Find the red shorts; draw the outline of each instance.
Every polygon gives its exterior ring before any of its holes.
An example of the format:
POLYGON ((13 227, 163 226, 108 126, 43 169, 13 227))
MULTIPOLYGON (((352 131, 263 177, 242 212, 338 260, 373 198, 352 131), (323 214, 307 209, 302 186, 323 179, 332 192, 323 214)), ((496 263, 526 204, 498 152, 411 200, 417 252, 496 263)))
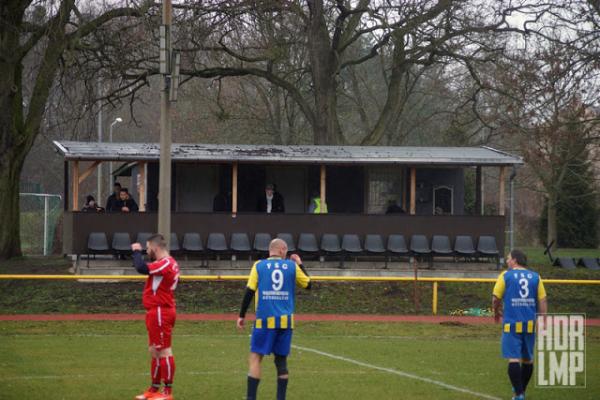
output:
POLYGON ((149 346, 152 346, 159 350, 171 347, 172 333, 176 318, 176 312, 174 308, 162 307, 157 307, 147 310, 146 317, 146 323, 149 339, 149 346))

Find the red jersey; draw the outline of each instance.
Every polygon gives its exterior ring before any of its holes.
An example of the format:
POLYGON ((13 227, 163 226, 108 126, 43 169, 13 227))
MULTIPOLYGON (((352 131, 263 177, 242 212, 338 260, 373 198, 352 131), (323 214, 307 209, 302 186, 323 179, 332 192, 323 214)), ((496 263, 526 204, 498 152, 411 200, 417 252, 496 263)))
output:
POLYGON ((170 256, 148 264, 149 274, 143 293, 143 304, 146 309, 150 309, 156 307, 164 307, 175 308, 175 304, 174 291, 177 287, 179 276, 179 268, 177 262, 170 256))

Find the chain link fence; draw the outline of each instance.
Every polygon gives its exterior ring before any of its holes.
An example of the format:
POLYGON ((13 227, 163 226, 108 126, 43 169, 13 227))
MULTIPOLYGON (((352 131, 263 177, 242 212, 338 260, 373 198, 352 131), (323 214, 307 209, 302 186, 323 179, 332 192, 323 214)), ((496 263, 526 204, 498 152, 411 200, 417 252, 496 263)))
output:
POLYGON ((57 231, 57 227, 62 215, 62 196, 55 194, 20 192, 20 213, 21 235, 21 245, 23 253, 29 255, 48 255, 53 253, 55 238, 57 231))

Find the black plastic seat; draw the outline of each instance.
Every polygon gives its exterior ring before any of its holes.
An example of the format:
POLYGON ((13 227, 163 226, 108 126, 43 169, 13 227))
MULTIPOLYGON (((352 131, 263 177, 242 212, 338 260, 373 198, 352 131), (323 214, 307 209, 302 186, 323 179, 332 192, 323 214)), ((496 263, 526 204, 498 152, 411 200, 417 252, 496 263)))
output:
POLYGON ((296 247, 294 242, 293 235, 290 233, 278 233, 276 237, 285 241, 288 247, 288 252, 291 252, 296 251, 296 247))
POLYGON ((223 233, 210 233, 207 240, 207 249, 213 252, 224 252, 228 250, 227 242, 223 233))
POLYGON ((268 233, 256 233, 255 236, 253 245, 253 249, 258 252, 261 253, 268 253, 269 251, 269 245, 272 239, 271 235, 268 233))
POLYGON ((112 248, 115 252, 120 253, 127 253, 131 251, 131 241, 129 233, 125 232, 117 232, 113 234, 112 243, 112 248))
POLYGON ((204 251, 204 248, 200 234, 195 232, 189 232, 184 234, 182 245, 182 249, 186 252, 198 253, 204 251))
POLYGON ((87 254, 87 266, 89 267, 90 254, 94 255, 94 259, 96 254, 108 253, 110 249, 108 242, 107 235, 103 232, 91 232, 88 237, 87 248, 88 253, 87 254))
POLYGON ((250 252, 252 249, 250 245, 250 241, 248 235, 245 233, 232 233, 231 237, 230 248, 235 252, 250 252))
POLYGON ((181 250, 181 246, 180 246, 177 234, 172 232, 170 235, 169 246, 169 251, 172 252, 177 252, 181 250))
POLYGON ((103 232, 91 232, 88 238, 87 248, 90 254, 96 253, 107 252, 109 249, 108 240, 106 234, 103 232))
POLYGON ((316 237, 313 233, 300 233, 298 241, 298 249, 303 253, 318 253, 319 249, 316 237))
POLYGON ((328 253, 340 253, 342 250, 340 243, 339 236, 336 234, 329 234, 327 233, 322 236, 321 240, 321 244, 320 249, 328 253))
POLYGON ((141 244, 143 251, 146 251, 147 247, 147 241, 153 234, 154 233, 146 232, 142 232, 138 233, 136 238, 136 242, 141 244))
POLYGON ((413 254, 418 255, 428 255, 431 253, 431 249, 429 245, 429 241, 425 235, 416 234, 411 236, 410 245, 410 250, 413 254))
POLYGON ((363 248, 359 236, 355 234, 344 234, 342 238, 342 242, 341 247, 344 252, 355 253, 363 253, 363 248))
POLYGON ((566 269, 576 269, 576 265, 574 259, 570 257, 559 257, 554 260, 553 266, 555 266, 566 269))
POLYGON ((404 236, 400 234, 393 234, 388 237, 387 250, 391 253, 395 255, 405 255, 409 253, 404 236))
POLYGON ((456 236, 454 250, 457 254, 466 257, 471 257, 475 255, 476 251, 474 247, 473 240, 471 236, 464 235, 456 236))
POLYGON ((365 237, 365 250, 370 253, 381 254, 386 252, 382 236, 378 234, 367 234, 365 237))
POLYGON ((435 235, 432 237, 431 250, 435 255, 448 256, 453 254, 453 252, 450 241, 449 237, 445 235, 435 235))
POLYGON ((499 251, 497 247, 496 240, 495 236, 480 236, 478 241, 477 250, 481 255, 488 256, 499 256, 499 251))
POLYGON ((584 267, 591 270, 600 270, 600 265, 598 261, 598 259, 590 257, 583 257, 578 260, 578 264, 577 265, 584 267))

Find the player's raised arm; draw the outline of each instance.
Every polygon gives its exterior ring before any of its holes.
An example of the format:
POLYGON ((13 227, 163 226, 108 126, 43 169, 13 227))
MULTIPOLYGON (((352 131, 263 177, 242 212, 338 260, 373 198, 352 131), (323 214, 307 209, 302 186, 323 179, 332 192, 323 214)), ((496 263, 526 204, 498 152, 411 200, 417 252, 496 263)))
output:
POLYGON ((149 268, 147 264, 144 260, 142 254, 142 247, 140 243, 133 243, 131 246, 133 253, 133 264, 138 273, 146 275, 149 275, 149 268))

